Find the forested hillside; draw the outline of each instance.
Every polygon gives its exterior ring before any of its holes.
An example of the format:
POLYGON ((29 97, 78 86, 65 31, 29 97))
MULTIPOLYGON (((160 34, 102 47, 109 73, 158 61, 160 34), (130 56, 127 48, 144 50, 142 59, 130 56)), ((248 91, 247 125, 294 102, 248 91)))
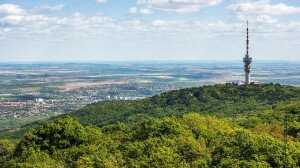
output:
POLYGON ((100 127, 109 124, 120 122, 130 123, 143 120, 151 116, 160 118, 166 116, 180 116, 185 113, 196 112, 207 115, 212 115, 220 117, 227 117, 234 118, 270 109, 279 108, 279 106, 287 104, 293 101, 299 102, 300 98, 300 88, 289 86, 282 86, 278 84, 265 84, 249 85, 226 84, 222 85, 207 86, 195 88, 184 89, 161 94, 153 97, 141 100, 133 101, 105 102, 88 106, 70 114, 71 116, 79 118, 83 124, 92 124, 100 127))
MULTIPOLYGON (((258 128, 252 131, 248 130, 236 125, 225 119, 218 119, 214 117, 205 117, 195 113, 187 114, 180 118, 170 117, 159 119, 152 118, 135 124, 131 127, 121 123, 105 126, 100 129, 92 126, 83 126, 75 119, 68 117, 64 117, 44 124, 28 131, 22 139, 16 144, 6 140, 1 140, 0 145, 1 153, 0 157, 1 167, 81 167, 165 167, 256 167, 283 167, 284 159, 284 144, 281 139, 282 135, 282 129, 278 129, 275 137, 265 132, 269 128, 258 128)), ((287 164, 291 167, 300 167, 300 144, 291 137, 288 144, 288 155, 287 164)))
POLYGON ((0 133, 4 140, 0 140, 0 162, 2 167, 282 167, 284 163, 284 118, 287 113, 288 126, 286 130, 288 137, 288 155, 287 163, 289 167, 300 167, 300 88, 275 84, 258 84, 248 85, 224 84, 220 85, 208 86, 179 90, 161 94, 147 99, 131 101, 104 102, 87 106, 77 111, 38 123, 34 123, 16 131, 8 131, 0 133))

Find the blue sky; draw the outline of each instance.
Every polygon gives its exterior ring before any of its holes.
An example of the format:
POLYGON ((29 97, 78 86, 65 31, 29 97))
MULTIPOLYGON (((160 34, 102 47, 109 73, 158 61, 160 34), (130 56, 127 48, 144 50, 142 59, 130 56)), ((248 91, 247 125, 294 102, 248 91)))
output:
POLYGON ((300 60, 299 48, 300 44, 300 1, 296 0, 193 0, 25 0, 0 0, 0 62, 13 61, 106 61, 111 60, 115 61, 122 60, 240 60, 245 54, 245 32, 246 20, 250 21, 250 53, 254 60, 300 60))

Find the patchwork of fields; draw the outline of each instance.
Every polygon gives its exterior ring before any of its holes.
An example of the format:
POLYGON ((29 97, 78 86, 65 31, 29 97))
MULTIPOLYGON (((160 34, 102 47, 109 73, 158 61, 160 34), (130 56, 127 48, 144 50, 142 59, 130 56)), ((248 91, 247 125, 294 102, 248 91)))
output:
MULTIPOLYGON (((164 92, 184 88, 195 87, 219 83, 234 82, 238 83, 244 80, 243 65, 241 61, 227 61, 223 62, 219 61, 185 61, 181 62, 118 62, 94 63, 1 63, 0 70, 0 124, 5 124, 1 129, 12 128, 17 128, 21 125, 25 124, 29 121, 47 118, 59 114, 73 111, 85 105, 108 100, 133 100, 140 99, 164 92)), ((274 61, 270 62, 258 61, 253 63, 252 72, 252 80, 258 83, 267 83, 271 82, 296 86, 300 86, 300 62, 290 62, 274 61)))

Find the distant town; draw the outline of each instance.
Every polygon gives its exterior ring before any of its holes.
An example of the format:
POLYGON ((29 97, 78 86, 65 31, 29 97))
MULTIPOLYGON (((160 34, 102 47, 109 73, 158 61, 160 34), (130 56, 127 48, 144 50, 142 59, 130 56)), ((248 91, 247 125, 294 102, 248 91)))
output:
POLYGON ((0 104, 0 117, 6 117, 11 116, 16 117, 42 115, 50 116, 54 114, 68 112, 73 111, 85 105, 99 102, 103 101, 116 100, 135 100, 144 98, 154 94, 166 91, 175 89, 174 87, 164 84, 144 84, 131 84, 109 85, 109 84, 84 87, 77 88, 65 90, 51 88, 48 92, 44 90, 32 92, 17 93, 5 94, 0 94, 1 99, 0 104))
MULTIPOLYGON (((235 82, 239 83, 244 81, 244 73, 241 61, 210 62, 208 61, 188 61, 184 62, 172 62, 174 63, 160 62, 147 63, 139 62, 105 63, 51 63, 15 64, 11 63, 7 64, 2 63, 0 67, 0 116, 3 122, 9 122, 4 119, 19 119, 39 116, 45 118, 56 115, 73 111, 86 105, 103 101, 120 100, 133 100, 140 99, 164 92, 189 87, 194 87, 218 83, 235 82)), ((266 62, 258 61, 253 65, 252 72, 252 81, 257 82, 269 82, 300 86, 300 62, 266 62)))

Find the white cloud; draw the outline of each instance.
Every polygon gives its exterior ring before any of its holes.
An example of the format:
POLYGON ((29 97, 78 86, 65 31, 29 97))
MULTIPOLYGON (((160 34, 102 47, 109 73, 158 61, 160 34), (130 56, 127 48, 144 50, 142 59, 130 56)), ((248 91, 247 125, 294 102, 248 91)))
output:
MULTIPOLYGON (((8 12, 2 12, 0 16, 0 30, 2 38, 8 36, 12 39, 20 39, 17 37, 30 36, 37 38, 44 37, 36 34, 46 33, 57 39, 66 39, 70 37, 74 37, 95 38, 110 35, 115 38, 114 34, 117 32, 124 33, 141 34, 149 32, 155 34, 161 32, 165 33, 170 32, 180 34, 191 33, 191 37, 194 34, 202 34, 215 36, 218 34, 224 35, 229 34, 232 36, 238 36, 245 32, 245 24, 219 21, 205 21, 167 20, 159 19, 151 21, 129 20, 116 20, 103 14, 85 15, 81 13, 76 13, 62 17, 53 15, 52 13, 35 12, 18 7, 17 10, 11 10, 8 12)), ((251 31, 256 32, 296 32, 300 32, 300 22, 292 22, 280 21, 268 15, 254 15, 251 19, 251 31)), ((135 14, 141 14, 142 8, 133 7, 129 9, 129 12, 135 14)), ((250 19, 244 15, 238 15, 240 20, 250 19)))
POLYGON ((244 22, 248 21, 252 24, 253 23, 275 23, 279 22, 278 19, 275 18, 268 15, 249 15, 237 14, 236 16, 240 21, 244 22))
POLYGON ((4 28, 3 31, 5 33, 7 33, 11 31, 13 29, 8 28, 4 28))
POLYGON ((75 13, 70 16, 65 17, 57 20, 57 21, 54 26, 58 26, 56 25, 63 26, 62 29, 67 28, 82 29, 86 29, 98 27, 104 27, 110 23, 113 22, 111 18, 99 14, 89 17, 88 17, 81 13, 75 13))
POLYGON ((27 12, 19 6, 18 5, 10 4, 3 4, 1 5, 0 6, 0 16, 1 14, 4 15, 19 15, 24 14, 27 12))
POLYGON ((249 14, 268 15, 280 15, 289 14, 300 13, 300 7, 288 6, 287 5, 283 3, 276 4, 272 5, 270 0, 261 0, 254 2, 250 1, 240 2, 235 3, 228 6, 228 9, 232 10, 233 12, 241 14, 241 13, 245 14, 249 14))
POLYGON ((129 13, 132 14, 136 14, 137 12, 137 8, 135 7, 133 7, 129 9, 129 13))
POLYGON ((205 7, 214 6, 218 5, 223 1, 221 0, 137 0, 137 4, 142 5, 144 5, 149 9, 156 11, 172 12, 177 13, 187 13, 196 12, 205 7))
POLYGON ((141 10, 140 8, 140 13, 146 15, 152 14, 154 12, 151 10, 146 8, 142 8, 141 10))
POLYGON ((24 16, 18 15, 10 15, 6 16, 0 19, 1 26, 2 25, 20 25, 22 20, 23 20, 24 16))
POLYGON ((10 27, 11 26, 17 27, 24 29, 31 27, 29 28, 41 28, 53 24, 59 20, 59 18, 57 17, 41 13, 43 11, 55 11, 63 9, 64 5, 62 4, 54 6, 47 5, 43 5, 30 10, 28 10, 24 9, 17 5, 11 4, 3 4, 5 5, 0 5, 0 14, 2 14, 2 16, 0 19, 0 26, 10 27))
MULTIPOLYGON (((199 21, 193 21, 171 20, 172 21, 158 19, 152 22, 151 25, 152 30, 159 31, 175 31, 183 33, 186 32, 191 32, 195 34, 204 34, 208 35, 219 34, 223 36, 225 35, 238 36, 245 33, 246 23, 234 23, 219 21, 205 21, 207 22, 199 21)), ((260 33, 263 35, 268 35, 270 32, 272 36, 276 36, 280 34, 285 37, 285 33, 296 32, 300 33, 300 22, 280 22, 276 20, 275 21, 270 18, 268 16, 260 15, 255 22, 251 22, 250 27, 250 33, 260 33), (274 35, 273 32, 281 32, 281 33, 274 35), (271 19, 269 22, 265 22, 269 19, 271 19), (259 19, 264 20, 260 21, 259 19)))
POLYGON ((107 2, 107 0, 95 0, 96 3, 102 4, 107 2))
POLYGON ((288 6, 287 5, 283 3, 273 4, 272 5, 271 0, 262 0, 254 1, 248 0, 246 1, 237 1, 231 5, 227 6, 227 9, 231 10, 236 16, 239 20, 244 22, 248 20, 253 23, 253 22, 262 23, 276 23, 280 21, 276 18, 278 15, 299 14, 300 14, 300 7, 288 6))
POLYGON ((62 10, 65 6, 65 4, 60 4, 58 5, 53 5, 55 6, 47 5, 42 5, 37 8, 39 10, 55 11, 57 11, 62 10))
POLYGON ((153 13, 153 11, 149 9, 145 8, 138 9, 137 7, 133 7, 129 9, 129 13, 132 14, 139 14, 137 13, 144 15, 154 14, 153 13))
POLYGON ((270 17, 272 16, 266 15, 258 15, 256 18, 256 22, 260 22, 271 23, 275 23, 279 21, 277 19, 270 17))
POLYGON ((211 33, 234 33, 232 34, 242 31, 244 31, 243 26, 242 24, 238 23, 230 23, 219 21, 204 22, 202 21, 193 21, 173 20, 169 21, 165 20, 156 20, 151 23, 151 25, 154 29, 161 30, 184 32, 197 32, 201 34, 206 33, 210 34, 211 33))
MULTIPOLYGON (((108 23, 111 22, 111 18, 98 14, 88 17, 83 14, 79 13, 75 13, 69 16, 63 17, 59 17, 55 16, 43 11, 48 10, 59 10, 63 8, 63 5, 54 6, 42 5, 44 6, 37 7, 33 9, 25 10, 18 6, 12 9, 19 9, 17 10, 5 10, 0 18, 0 28, 8 28, 12 31, 2 31, 5 33, 19 32, 18 35, 26 36, 28 34, 33 34, 36 32, 40 33, 43 32, 48 33, 52 33, 55 31, 73 30, 84 29, 88 29, 94 27, 104 27, 108 25, 113 25, 108 23)), ((16 6, 15 4, 10 6, 16 6)))
POLYGON ((42 26, 46 26, 56 22, 58 19, 57 17, 53 17, 45 15, 40 14, 37 14, 33 15, 9 15, 5 16, 0 19, 0 25, 5 26, 42 26))
POLYGON ((161 27, 166 25, 167 23, 167 21, 161 20, 156 20, 152 22, 152 25, 156 27, 161 27))

